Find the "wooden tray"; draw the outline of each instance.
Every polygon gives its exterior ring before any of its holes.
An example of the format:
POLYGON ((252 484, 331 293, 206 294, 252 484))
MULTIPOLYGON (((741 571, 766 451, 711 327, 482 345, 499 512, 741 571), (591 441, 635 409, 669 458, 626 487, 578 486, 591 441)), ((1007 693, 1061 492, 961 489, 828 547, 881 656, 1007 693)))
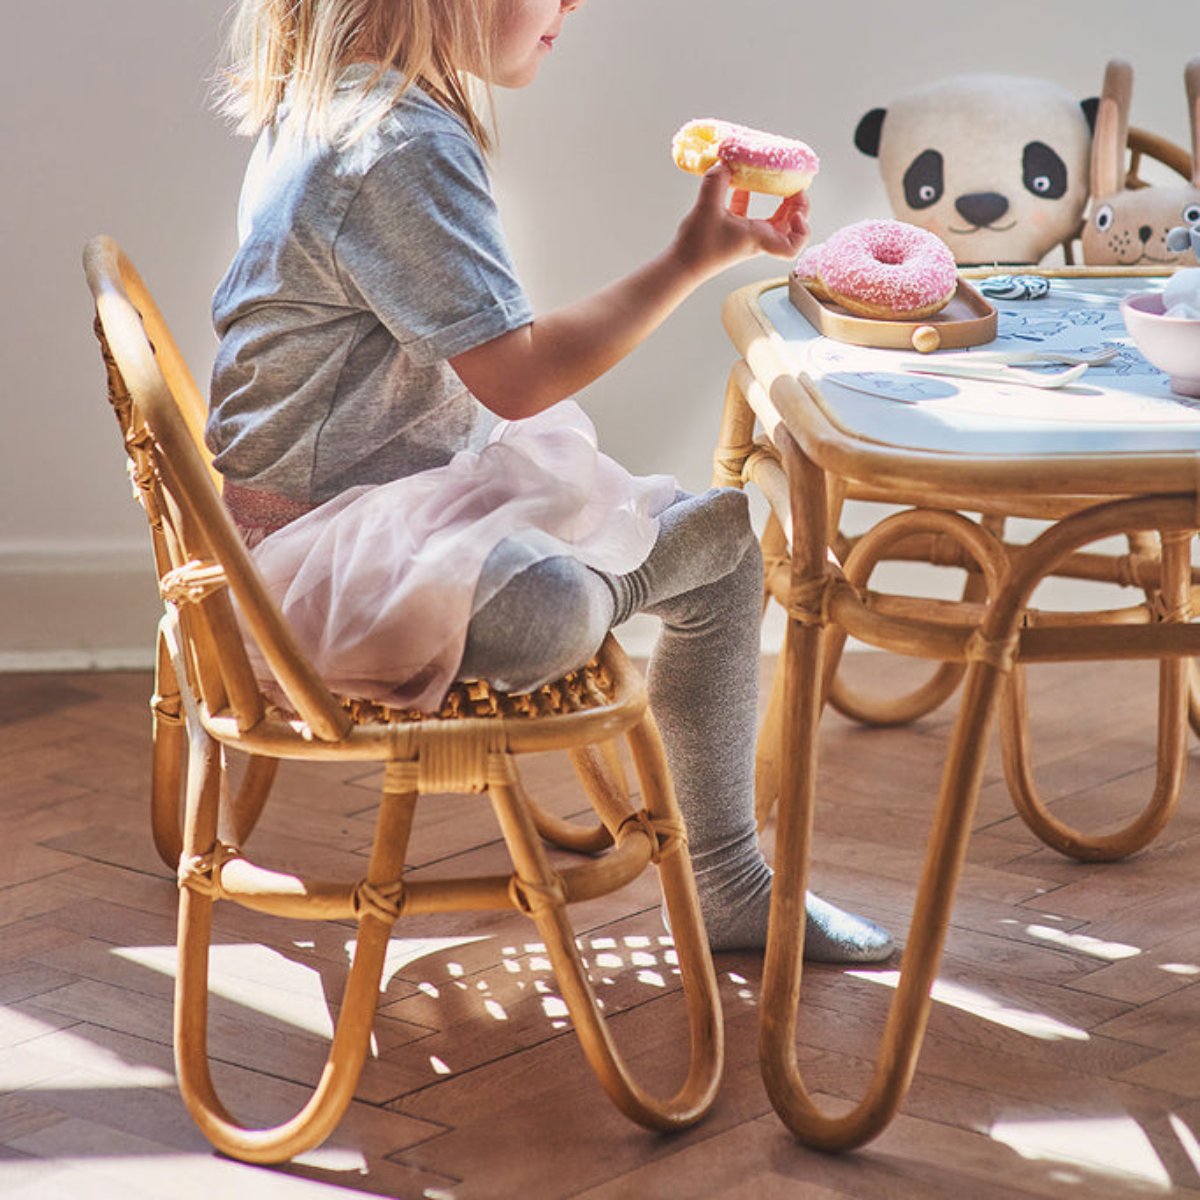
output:
POLYGON ((994 340, 997 330, 997 314, 995 308, 966 280, 960 279, 954 296, 946 307, 932 317, 917 321, 871 319, 854 315, 832 301, 819 301, 793 273, 789 278, 789 298, 794 306, 821 333, 833 339, 857 345, 894 349, 915 349, 924 354, 939 349, 978 345, 994 340))

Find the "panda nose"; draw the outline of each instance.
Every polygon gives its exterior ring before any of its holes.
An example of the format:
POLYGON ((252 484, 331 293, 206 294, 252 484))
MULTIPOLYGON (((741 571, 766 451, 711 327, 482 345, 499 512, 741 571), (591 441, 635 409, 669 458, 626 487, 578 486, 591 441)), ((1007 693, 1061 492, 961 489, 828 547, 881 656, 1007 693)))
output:
POLYGON ((1143 244, 1147 243, 1150 239, 1152 235, 1152 228, 1146 224, 1138 228, 1138 237, 1143 244))
POLYGON ((1006 196, 992 192, 963 194, 955 202, 955 207, 962 217, 972 225, 978 227, 990 225, 1004 215, 1009 206, 1006 196))

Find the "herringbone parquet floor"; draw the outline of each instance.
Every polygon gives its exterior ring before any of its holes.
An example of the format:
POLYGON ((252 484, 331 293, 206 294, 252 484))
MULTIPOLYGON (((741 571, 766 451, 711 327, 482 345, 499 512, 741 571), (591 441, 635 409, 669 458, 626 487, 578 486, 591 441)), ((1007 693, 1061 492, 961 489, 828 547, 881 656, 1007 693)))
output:
MULTIPOLYGON (((757 1073, 756 1024, 761 961, 753 955, 718 956, 729 1042, 726 1081, 713 1114, 685 1136, 655 1137, 631 1125, 604 1100, 568 1028, 531 926, 518 916, 487 914, 449 926, 427 917, 397 930, 370 1063, 350 1114, 325 1147, 284 1168, 253 1168, 216 1157, 192 1125, 172 1084, 171 1027, 175 883, 150 846, 146 809, 149 676, 134 674, 0 676, 0 1193, 9 1200, 210 1200, 214 1196, 263 1200, 369 1195, 415 1198, 660 1197, 943 1198, 1200 1196, 1200 785, 1192 779, 1173 823, 1152 849, 1121 865, 1078 866, 1041 847, 1013 813, 993 751, 916 1082, 900 1118, 869 1148, 836 1158, 799 1147, 774 1116, 757 1073)), ((346 967, 353 926, 286 924, 221 904, 215 938, 211 1038, 218 1083, 239 1115, 267 1122, 297 1107, 318 1070, 346 967)), ((904 933, 951 713, 947 710, 905 729, 870 731, 829 714, 824 725, 815 887, 904 933)), ((1039 782, 1059 812, 1097 829, 1134 813, 1153 784, 1154 671, 1142 664, 1038 668, 1030 674, 1039 782)), ((577 923, 618 1034, 643 1071, 680 1072, 685 1056, 670 948, 649 879, 618 898, 582 906, 577 923)), ((357 879, 371 831, 377 774, 306 766, 287 770, 255 836, 265 860, 357 879)), ((831 1104, 861 1088, 895 977, 890 967, 868 970, 813 969, 806 973, 800 1055, 811 1082, 831 1104)), ((427 801, 413 844, 412 867, 430 874, 466 863, 497 870, 497 830, 477 798, 427 801)), ((536 761, 531 782, 562 813, 579 807, 564 763, 536 761)), ((901 668, 881 655, 856 655, 855 666, 886 682, 901 668)))

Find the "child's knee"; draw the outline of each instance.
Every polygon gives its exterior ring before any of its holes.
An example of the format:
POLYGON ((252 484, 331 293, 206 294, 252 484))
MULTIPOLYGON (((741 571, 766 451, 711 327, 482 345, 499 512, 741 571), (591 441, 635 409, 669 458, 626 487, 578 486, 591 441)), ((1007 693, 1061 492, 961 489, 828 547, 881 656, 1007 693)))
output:
POLYGON ((612 611, 611 593, 600 577, 576 560, 565 556, 541 560, 517 574, 476 614, 470 625, 461 673, 485 678, 503 691, 527 691, 582 665, 596 652, 608 630, 612 611))
POLYGON ((711 497, 712 510, 719 522, 719 537, 728 553, 733 573, 740 578, 753 580, 756 587, 761 587, 762 569, 762 558, 758 539, 751 522, 749 499, 744 491, 731 487, 713 488, 706 495, 711 497))
POLYGON ((731 565, 739 560, 756 538, 751 522, 748 497, 742 490, 731 487, 714 487, 700 494, 683 496, 661 514, 660 521, 663 537, 669 541, 684 539, 694 545, 703 544, 710 553, 717 555, 726 563, 731 565))

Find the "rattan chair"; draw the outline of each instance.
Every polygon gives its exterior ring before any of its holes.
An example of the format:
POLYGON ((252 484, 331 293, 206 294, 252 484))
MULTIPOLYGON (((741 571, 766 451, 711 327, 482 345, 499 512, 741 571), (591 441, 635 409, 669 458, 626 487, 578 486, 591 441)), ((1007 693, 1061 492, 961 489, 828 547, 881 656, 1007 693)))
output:
POLYGON ((438 715, 396 712, 333 694, 315 673, 265 589, 225 509, 200 437, 205 404, 168 328, 133 266, 111 238, 96 237, 85 250, 85 269, 97 310, 96 328, 107 368, 108 392, 122 432, 138 497, 148 518, 165 615, 160 626, 154 731, 152 825, 157 849, 178 872, 180 890, 175 1049, 180 1090, 193 1117, 214 1146, 235 1158, 260 1162, 283 1161, 319 1143, 334 1129, 350 1102, 366 1056, 389 936, 396 920, 412 914, 517 909, 535 921, 587 1058, 614 1104, 634 1121, 658 1131, 688 1127, 713 1104, 723 1062, 723 1035, 716 979, 699 912, 681 819, 641 679, 612 637, 588 667, 534 693, 509 697, 476 682, 456 685, 438 715), (274 1128, 252 1129, 232 1117, 214 1090, 207 1054, 208 961, 213 904, 219 899, 285 918, 357 921, 357 945, 325 1069, 307 1105, 292 1119, 274 1128), (690 1029, 691 1068, 675 1096, 660 1100, 632 1080, 610 1036, 575 942, 567 905, 606 894, 638 877, 651 862, 658 867, 674 934, 690 1029), (270 794, 281 759, 382 763, 385 777, 366 877, 344 882, 309 879, 252 863, 244 844, 270 794), (405 880, 405 852, 418 798, 451 792, 485 794, 499 822, 514 869, 505 875, 419 881, 405 880), (568 750, 601 824, 587 829, 544 812, 524 792, 516 765, 521 754, 548 750, 568 750), (269 704, 248 664, 245 636, 254 637, 288 703, 269 704), (642 808, 634 808, 614 748, 626 738, 641 789, 642 808), (227 751, 248 755, 240 790, 231 797, 227 781, 227 751), (556 869, 540 837, 588 856, 556 869))

